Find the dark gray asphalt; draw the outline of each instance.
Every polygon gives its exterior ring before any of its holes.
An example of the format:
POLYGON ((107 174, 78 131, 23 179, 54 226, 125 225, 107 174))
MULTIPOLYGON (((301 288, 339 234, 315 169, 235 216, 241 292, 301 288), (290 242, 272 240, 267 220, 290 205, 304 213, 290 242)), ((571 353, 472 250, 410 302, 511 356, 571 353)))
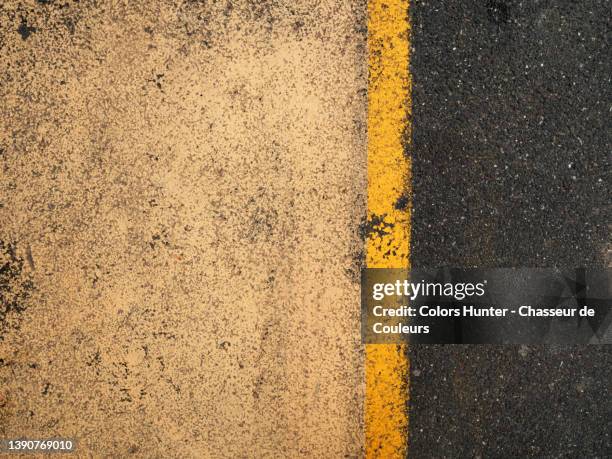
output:
MULTIPOLYGON (((611 7, 608 1, 412 1, 413 133, 414 206, 411 261, 414 267, 459 266, 500 267, 599 267, 608 265, 610 206, 610 76, 612 72, 609 50, 611 7)), ((612 352, 609 347, 452 346, 415 346, 411 347, 410 458, 612 457, 612 407, 609 388, 612 380, 612 352)))

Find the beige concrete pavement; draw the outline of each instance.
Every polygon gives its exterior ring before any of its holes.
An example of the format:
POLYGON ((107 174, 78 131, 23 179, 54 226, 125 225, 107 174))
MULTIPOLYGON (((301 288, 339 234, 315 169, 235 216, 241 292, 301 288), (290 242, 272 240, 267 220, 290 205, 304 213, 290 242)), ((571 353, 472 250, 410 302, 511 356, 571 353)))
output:
POLYGON ((363 247, 358 228, 365 214, 366 170, 365 124, 366 108, 365 6, 346 1, 221 2, 169 1, 36 2, 4 1, 0 7, 0 333, 0 437, 76 437, 81 455, 116 457, 360 457, 363 453, 363 350, 360 344, 358 271, 363 247))

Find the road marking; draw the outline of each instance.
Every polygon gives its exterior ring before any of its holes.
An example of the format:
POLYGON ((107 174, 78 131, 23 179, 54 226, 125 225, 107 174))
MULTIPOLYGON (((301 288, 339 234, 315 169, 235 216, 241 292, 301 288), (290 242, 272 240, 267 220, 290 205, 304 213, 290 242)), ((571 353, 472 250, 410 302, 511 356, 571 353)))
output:
MULTIPOLYGON (((368 226, 370 230, 366 244, 366 262, 368 267, 387 268, 409 268, 409 248, 411 195, 410 191, 411 163, 404 150, 404 144, 410 136, 411 84, 409 72, 409 49, 410 27, 408 12, 409 0, 368 0, 368 15, 369 80, 368 85, 368 226)), ((409 364, 405 345, 366 345, 366 360, 365 445, 367 458, 404 458, 407 450, 408 416, 407 412, 409 364)))

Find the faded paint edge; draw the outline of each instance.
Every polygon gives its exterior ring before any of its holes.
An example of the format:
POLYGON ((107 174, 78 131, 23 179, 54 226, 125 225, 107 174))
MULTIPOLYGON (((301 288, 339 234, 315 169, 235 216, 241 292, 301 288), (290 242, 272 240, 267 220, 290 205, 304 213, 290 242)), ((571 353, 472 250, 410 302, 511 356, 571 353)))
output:
MULTIPOLYGON (((411 82, 409 71, 410 23, 408 12, 409 0, 368 0, 368 65, 369 69, 368 98, 368 226, 371 230, 366 239, 366 263, 368 267, 383 268, 409 268, 411 195, 411 162, 405 151, 405 142, 410 132, 411 82)), ((366 387, 365 418, 365 449, 367 458, 403 458, 407 455, 408 421, 407 405, 409 364, 405 345, 382 345, 366 345, 365 373, 366 387)))

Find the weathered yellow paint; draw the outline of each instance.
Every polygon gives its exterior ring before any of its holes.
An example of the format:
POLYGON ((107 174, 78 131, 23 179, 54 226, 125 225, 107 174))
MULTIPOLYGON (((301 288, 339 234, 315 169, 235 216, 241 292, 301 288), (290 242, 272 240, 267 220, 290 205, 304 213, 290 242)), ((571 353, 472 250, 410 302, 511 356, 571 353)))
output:
MULTIPOLYGON (((368 218, 370 230, 366 244, 366 261, 369 268, 408 268, 410 243, 410 188, 411 166, 409 157, 405 152, 405 144, 410 135, 411 85, 409 70, 410 23, 408 12, 409 0, 368 0, 369 81, 368 94, 368 218)), ((366 458, 402 458, 406 456, 408 419, 407 409, 409 364, 405 345, 374 344, 366 346, 366 402, 365 407, 366 441, 366 458)))

